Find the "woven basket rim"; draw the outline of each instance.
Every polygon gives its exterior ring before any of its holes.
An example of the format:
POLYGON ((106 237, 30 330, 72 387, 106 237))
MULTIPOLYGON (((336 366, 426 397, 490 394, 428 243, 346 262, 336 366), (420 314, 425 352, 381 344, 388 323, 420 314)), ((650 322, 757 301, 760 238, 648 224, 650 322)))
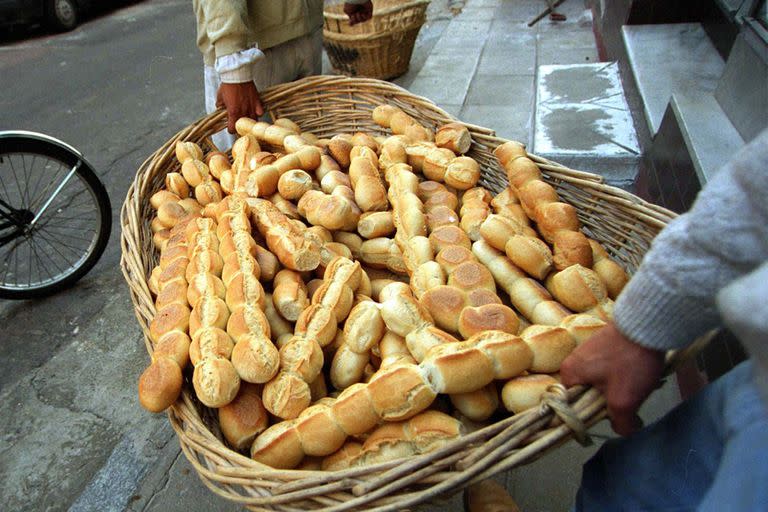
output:
MULTIPOLYGON (((377 508, 364 507, 370 510, 394 510, 415 504, 534 459, 550 448, 574 438, 571 429, 563 425, 545 432, 541 430, 555 415, 547 406, 503 419, 437 451, 399 461, 387 462, 356 469, 328 472, 272 469, 232 450, 221 441, 202 420, 189 387, 185 386, 181 399, 168 410, 167 415, 180 440, 184 452, 205 484, 216 494, 258 510, 261 505, 280 506, 295 499, 318 499, 318 492, 327 486, 329 495, 335 496, 342 490, 357 489, 345 503, 333 505, 335 499, 328 498, 330 510, 350 510, 376 500, 377 508), (398 495, 420 471, 432 471, 430 478, 435 478, 435 468, 447 467, 447 461, 472 460, 464 470, 450 472, 446 478, 424 491, 410 491, 398 495), (499 462, 499 450, 507 449, 504 440, 509 442, 524 434, 532 442, 499 462), (472 440, 484 439, 492 434, 491 442, 480 443, 469 455, 459 453, 472 440), (273 484, 264 488, 248 486, 267 478, 275 479, 273 484), (236 493, 230 490, 231 485, 247 486, 247 493, 236 493), (367 484, 364 476, 375 474, 376 489, 367 484), (491 466, 483 465, 485 460, 493 460, 491 466)), ((149 263, 154 250, 140 235, 148 229, 147 205, 152 189, 152 172, 166 170, 176 141, 215 133, 225 126, 226 113, 221 110, 202 117, 175 134, 143 162, 126 194, 121 210, 121 269, 129 287, 136 317, 143 331, 145 344, 150 357, 153 352, 148 335, 148 321, 155 312, 147 284, 149 263)), ((375 79, 338 76, 315 76, 265 89, 261 95, 266 109, 272 114, 272 106, 301 97, 309 91, 315 93, 329 91, 342 95, 383 98, 396 103, 406 101, 435 122, 460 122, 469 128, 473 138, 473 146, 491 148, 507 142, 490 129, 462 122, 426 98, 415 95, 394 84, 375 79)), ((661 229, 677 214, 603 182, 602 177, 588 172, 574 170, 535 155, 528 154, 544 171, 545 179, 563 180, 574 186, 611 200, 637 214, 640 219, 654 229, 661 229)), ((587 426, 605 416, 604 398, 595 390, 577 386, 567 391, 569 403, 587 426)), ((270 508, 267 510, 300 510, 292 508, 270 508)))
MULTIPOLYGON (((323 29, 323 35, 326 40, 328 40, 351 43, 361 41, 372 41, 387 38, 395 38, 399 34, 415 30, 420 29, 423 24, 421 23, 413 23, 413 24, 382 32, 376 32, 360 34, 348 34, 331 31, 327 29, 323 29)), ((415 41, 416 36, 412 37, 415 41)))
MULTIPOLYGON (((376 2, 374 2, 374 10, 372 15, 375 17, 381 17, 388 16, 394 13, 399 13, 399 12, 409 8, 422 6, 426 7, 432 0, 411 0, 409 1, 381 9, 376 9, 376 2)), ((323 13, 324 17, 333 20, 348 21, 349 19, 348 15, 341 13, 341 14, 328 10, 324 9, 323 13)))

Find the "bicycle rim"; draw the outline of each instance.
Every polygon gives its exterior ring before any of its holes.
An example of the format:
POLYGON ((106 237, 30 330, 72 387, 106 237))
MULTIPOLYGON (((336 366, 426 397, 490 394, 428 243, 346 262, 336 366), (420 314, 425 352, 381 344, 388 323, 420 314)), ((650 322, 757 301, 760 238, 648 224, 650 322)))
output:
POLYGON ((85 264, 90 268, 103 249, 100 242, 101 234, 106 227, 97 192, 83 173, 72 170, 80 161, 73 162, 31 150, 23 150, 0 153, 0 198, 15 209, 26 211, 31 216, 39 216, 32 225, 28 226, 22 235, 0 246, 0 290, 13 297, 24 298, 50 293, 80 277, 85 264), (39 212, 47 204, 43 213, 39 212))

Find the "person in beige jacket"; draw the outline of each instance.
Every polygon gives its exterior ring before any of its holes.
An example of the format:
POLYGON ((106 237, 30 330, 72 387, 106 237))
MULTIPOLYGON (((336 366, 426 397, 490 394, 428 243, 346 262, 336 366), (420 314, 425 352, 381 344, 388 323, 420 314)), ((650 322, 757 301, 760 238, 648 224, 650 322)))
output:
MULTIPOLYGON (((322 48, 323 0, 193 0, 197 24, 197 44, 203 56, 206 112, 210 113, 221 107, 228 111, 228 133, 233 135, 236 119, 245 116, 258 119, 264 112, 258 91, 269 86, 291 81, 322 72, 322 48)), ((351 24, 367 21, 372 15, 372 0, 346 0, 343 12, 349 15, 351 24)), ((233 136, 223 132, 214 136, 214 141, 221 150, 227 150, 234 140, 233 136)))

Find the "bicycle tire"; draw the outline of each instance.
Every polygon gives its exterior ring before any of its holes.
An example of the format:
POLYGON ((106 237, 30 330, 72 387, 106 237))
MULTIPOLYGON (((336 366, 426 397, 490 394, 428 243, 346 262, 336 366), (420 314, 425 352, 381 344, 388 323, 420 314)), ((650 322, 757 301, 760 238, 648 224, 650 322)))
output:
MULTIPOLYGON (((16 131, 0 132, 0 159, 5 158, 9 160, 15 155, 26 155, 34 158, 39 157, 60 164, 62 168, 76 169, 73 177, 77 177, 77 183, 83 185, 93 203, 94 214, 96 221, 95 233, 87 248, 86 253, 68 268, 38 283, 32 283, 31 278, 28 285, 10 284, 6 282, 8 269, 0 269, 0 299, 29 299, 48 296, 71 286, 89 272, 98 261, 106 248, 110 236, 112 220, 111 204, 108 193, 92 167, 78 150, 57 139, 34 132, 16 131)), ((0 247, 0 263, 7 267, 8 262, 4 261, 2 247, 0 247)), ((54 215, 64 210, 70 205, 63 205, 54 215)), ((0 173, 5 173, 4 167, 0 165, 0 173)), ((0 174, 0 184, 4 177, 0 174)), ((31 238, 35 234, 31 233, 27 238, 31 238)), ((65 217, 61 222, 68 223, 65 217)), ((47 238, 45 243, 52 243, 47 238)), ((17 203, 22 199, 16 198, 17 203)), ((0 187, 0 196, 3 191, 0 187)))

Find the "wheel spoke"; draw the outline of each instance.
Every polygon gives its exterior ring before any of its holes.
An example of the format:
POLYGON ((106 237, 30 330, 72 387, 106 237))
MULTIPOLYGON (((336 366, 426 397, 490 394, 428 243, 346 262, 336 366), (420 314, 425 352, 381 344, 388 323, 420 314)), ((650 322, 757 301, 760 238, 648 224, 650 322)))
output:
MULTIPOLYGON (((68 240, 81 240, 89 244, 92 242, 93 238, 80 237, 64 233, 64 236, 66 236, 68 240)), ((41 229, 36 230, 36 233, 46 233, 54 236, 58 235, 55 232, 47 228, 41 229)), ((59 241, 57 242, 65 247, 72 248, 77 248, 77 245, 69 245, 63 242, 59 241)))
POLYGON ((29 208, 32 212, 36 213, 48 199, 51 193, 59 182, 61 172, 64 168, 63 164, 59 162, 59 166, 54 175, 43 189, 43 191, 35 197, 33 201, 30 203, 29 208))
POLYGON ((58 249, 59 248, 69 250, 78 260, 82 253, 82 250, 77 246, 68 244, 60 240, 60 238, 52 238, 45 230, 39 231, 35 233, 48 242, 52 249, 56 251, 64 260, 69 262, 69 258, 58 249))
MULTIPOLYGON (((46 250, 42 253, 47 256, 48 260, 51 262, 58 272, 59 277, 66 272, 66 269, 62 269, 46 250)), ((47 265, 45 268, 48 275, 52 280, 56 278, 56 275, 50 273, 48 270, 47 265)), ((42 264, 42 258, 38 261, 42 264)), ((48 246, 51 247, 51 243, 48 243, 48 246)))
POLYGON ((30 204, 30 209, 32 209, 32 204, 36 198, 36 192, 41 185, 42 181, 45 177, 47 173, 45 171, 45 164, 44 162, 42 172, 38 173, 37 181, 32 189, 32 194, 28 201, 29 206, 30 204))
MULTIPOLYGON (((16 190, 17 189, 19 193, 19 197, 21 198, 21 192, 19 187, 19 181, 15 166, 13 164, 13 160, 9 159, 10 168, 13 175, 16 186, 16 190)), ((22 167, 24 164, 24 159, 22 154, 22 167)), ((11 201, 11 197, 9 194, 9 204, 11 201)))
POLYGON ((35 165, 36 159, 37 161, 36 155, 32 155, 32 160, 29 171, 24 167, 25 174, 24 177, 24 185, 23 204, 29 204, 30 194, 29 196, 30 187, 29 189, 30 176, 35 165))

